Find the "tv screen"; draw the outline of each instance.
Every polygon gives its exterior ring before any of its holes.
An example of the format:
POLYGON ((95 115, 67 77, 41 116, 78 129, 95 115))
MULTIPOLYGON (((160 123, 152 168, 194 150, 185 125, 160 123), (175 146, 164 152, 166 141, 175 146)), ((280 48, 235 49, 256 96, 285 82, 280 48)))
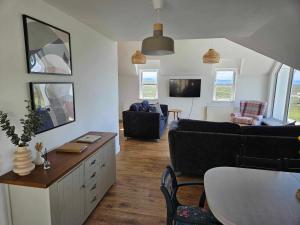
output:
POLYGON ((200 97, 201 85, 201 79, 171 79, 169 82, 169 92, 170 97, 200 97))

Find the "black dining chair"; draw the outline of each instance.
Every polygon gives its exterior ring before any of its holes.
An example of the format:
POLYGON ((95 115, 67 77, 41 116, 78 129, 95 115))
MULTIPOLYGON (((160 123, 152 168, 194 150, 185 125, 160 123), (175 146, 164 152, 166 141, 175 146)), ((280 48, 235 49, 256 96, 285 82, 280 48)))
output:
POLYGON ((291 172, 296 172, 300 173, 300 159, 294 159, 288 158, 284 158, 283 161, 283 167, 284 171, 291 172))
POLYGON ((277 171, 282 170, 282 163, 281 159, 274 159, 264 158, 252 157, 236 155, 236 166, 238 167, 247 168, 260 169, 269 170, 273 170, 277 171))
POLYGON ((189 206, 180 204, 176 196, 179 188, 184 186, 199 185, 203 185, 203 182, 192 182, 178 183, 175 174, 173 170, 170 166, 167 166, 162 175, 161 180, 161 186, 160 188, 165 198, 167 207, 167 225, 220 225, 221 223, 217 221, 217 220, 210 211, 204 208, 205 194, 202 194, 200 199, 199 206, 189 206))

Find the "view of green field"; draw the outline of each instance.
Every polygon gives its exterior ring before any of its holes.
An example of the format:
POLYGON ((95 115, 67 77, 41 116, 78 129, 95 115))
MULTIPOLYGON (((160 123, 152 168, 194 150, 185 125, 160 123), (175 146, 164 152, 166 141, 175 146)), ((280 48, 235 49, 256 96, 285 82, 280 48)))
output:
POLYGON ((155 85, 143 85, 142 89, 143 95, 144 98, 147 99, 155 99, 159 96, 156 96, 157 90, 157 86, 155 85))
POLYGON ((215 100, 220 101, 229 101, 233 100, 233 89, 232 85, 216 85, 215 98, 215 100))
POLYGON ((300 85, 298 84, 293 84, 292 87, 291 92, 290 103, 289 107, 288 118, 293 120, 300 121, 300 85))

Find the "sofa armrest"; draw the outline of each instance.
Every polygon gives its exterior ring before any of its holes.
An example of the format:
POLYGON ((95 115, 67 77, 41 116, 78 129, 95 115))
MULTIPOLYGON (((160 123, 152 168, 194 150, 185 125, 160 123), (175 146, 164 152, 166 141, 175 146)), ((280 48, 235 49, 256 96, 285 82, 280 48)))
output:
POLYGON ((160 113, 143 112, 123 111, 123 118, 124 136, 127 137, 145 138, 148 139, 159 139, 160 137, 160 113))
POLYGON ((164 114, 164 116, 168 117, 169 112, 168 111, 168 105, 162 104, 160 104, 161 109, 163 114, 164 114))

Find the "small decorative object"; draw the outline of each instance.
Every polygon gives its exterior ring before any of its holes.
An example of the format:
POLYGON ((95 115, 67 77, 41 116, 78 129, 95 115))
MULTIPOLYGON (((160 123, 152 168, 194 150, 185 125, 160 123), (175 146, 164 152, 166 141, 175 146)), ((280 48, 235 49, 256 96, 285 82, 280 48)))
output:
POLYGON ((23 15, 23 20, 26 52, 28 73, 48 74, 61 75, 72 75, 72 67, 70 39, 70 33, 46 23, 28 16, 23 15))
POLYGON ((28 144, 37 131, 40 126, 40 117, 35 111, 30 108, 30 101, 25 101, 27 104, 26 108, 29 113, 25 115, 25 119, 20 119, 20 123, 22 124, 23 128, 23 132, 20 136, 15 133, 15 126, 12 126, 7 114, 0 111, 0 122, 1 128, 6 134, 6 135, 17 148, 15 155, 13 172, 14 172, 22 176, 28 175, 35 167, 32 161, 31 151, 27 149, 28 144))
POLYGON ((42 153, 41 153, 43 146, 44 145, 40 142, 41 143, 36 143, 35 147, 36 151, 36 157, 34 161, 35 165, 42 165, 44 162, 44 158, 42 157, 42 153))
POLYGON ((75 121, 75 113, 74 86, 72 82, 40 82, 38 83, 30 83, 30 91, 33 109, 37 111, 41 118, 41 126, 36 133, 41 133, 46 131, 75 121))
POLYGON ((296 193, 296 196, 299 201, 300 199, 300 189, 298 189, 296 193))
POLYGON ((48 161, 48 152, 46 148, 45 147, 44 158, 44 170, 46 170, 50 169, 50 161, 48 161))

